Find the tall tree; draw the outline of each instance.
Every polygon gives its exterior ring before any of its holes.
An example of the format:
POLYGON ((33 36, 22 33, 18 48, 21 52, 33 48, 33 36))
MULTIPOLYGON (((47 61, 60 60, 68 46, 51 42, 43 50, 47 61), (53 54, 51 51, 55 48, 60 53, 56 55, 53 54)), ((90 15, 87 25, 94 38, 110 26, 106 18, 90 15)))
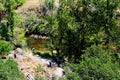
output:
MULTIPOLYGON (((8 29, 10 28, 12 35, 11 35, 13 38, 13 34, 14 20, 14 16, 13 18, 14 14, 14 11, 17 7, 23 3, 24 3, 25 0, 0 0, 0 4, 2 4, 3 9, 4 9, 2 13, 3 13, 3 12, 7 15, 3 17, 6 17, 7 23, 7 25, 5 25, 9 28, 8 29)), ((2 18, 1 19, 2 21, 2 18)))
MULTIPOLYGON (((110 0, 74 0, 62 0, 61 3, 61 5, 58 10, 57 19, 59 23, 58 24, 58 30, 59 42, 62 46, 61 50, 63 50, 64 55, 66 54, 70 60, 72 58, 76 59, 73 61, 78 61, 76 60, 80 58, 81 54, 83 54, 85 49, 93 44, 95 44, 97 45, 101 43, 101 40, 104 40, 106 45, 108 45, 110 42, 112 37, 115 37, 111 35, 111 30, 113 30, 113 28, 117 27, 116 25, 116 21, 114 11, 117 7, 119 2, 119 0, 114 0, 116 1, 110 0), (98 38, 102 32, 103 36, 100 38, 98 38)), ((115 28, 114 30, 116 31, 115 28)))

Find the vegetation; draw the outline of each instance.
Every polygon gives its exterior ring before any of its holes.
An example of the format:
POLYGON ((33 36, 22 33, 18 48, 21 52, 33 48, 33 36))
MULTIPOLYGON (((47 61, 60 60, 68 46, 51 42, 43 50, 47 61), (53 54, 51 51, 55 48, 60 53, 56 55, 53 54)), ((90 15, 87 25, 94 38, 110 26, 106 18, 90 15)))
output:
MULTIPOLYGON (((111 3, 104 0, 95 1, 91 0, 87 1, 82 0, 77 2, 76 5, 74 1, 70 3, 74 3, 75 5, 70 4, 69 5, 70 1, 67 1, 63 0, 62 4, 63 3, 58 11, 57 17, 58 19, 58 28, 59 44, 62 45, 60 44, 64 45, 62 50, 63 50, 64 55, 68 55, 66 56, 70 59, 73 57, 75 60, 80 58, 81 54, 84 54, 83 50, 84 50, 88 47, 94 44, 98 45, 104 42, 106 46, 107 49, 108 47, 110 42, 115 42, 116 44, 118 43, 114 41, 114 36, 112 35, 116 35, 116 36, 118 35, 113 33, 116 32, 117 29, 115 29, 120 27, 117 27, 115 18, 114 14, 114 10, 116 7, 118 2, 116 1, 110 1, 114 4, 112 6, 111 3), (108 7, 109 7, 109 9, 105 8, 108 7), (111 31, 114 30, 113 32, 111 31)), ((117 39, 119 39, 118 37, 117 39)))
POLYGON ((0 55, 7 55, 12 49, 13 51, 13 46, 10 44, 11 43, 3 40, 0 40, 0 55))
POLYGON ((120 76, 119 70, 118 66, 119 68, 119 66, 117 62, 114 62, 113 58, 111 58, 109 51, 105 50, 102 50, 104 49, 100 46, 96 46, 94 45, 90 47, 85 50, 85 54, 81 56, 83 56, 83 58, 80 62, 79 64, 68 64, 65 68, 67 72, 66 74, 68 75, 66 77, 68 78, 65 80, 71 80, 71 79, 75 80, 79 80, 77 79, 82 80, 87 79, 87 80, 91 79, 90 80, 94 79, 93 80, 95 79, 96 80, 96 79, 101 80, 101 79, 103 80, 107 80, 112 79, 112 80, 116 79, 120 79, 119 74, 120 76))
POLYGON ((17 63, 16 62, 12 60, 8 60, 4 62, 5 61, 0 60, 0 80, 19 80, 23 79, 21 80, 26 80, 23 76, 19 71, 17 65, 17 63))
MULTIPOLYGON (((0 0, 0 55, 6 55, 10 52, 9 51, 13 50, 13 47, 18 47, 25 48, 29 47, 27 41, 25 37, 25 34, 29 35, 33 34, 44 37, 42 36, 48 36, 49 38, 49 44, 45 46, 50 48, 52 55, 53 56, 50 58, 59 57, 66 60, 68 63, 65 64, 64 67, 66 74, 67 75, 60 79, 63 80, 115 80, 119 80, 120 78, 120 72, 119 68, 120 64, 119 65, 120 57, 120 35, 119 37, 120 31, 120 23, 117 17, 119 13, 115 11, 120 8, 120 0, 60 0, 58 9, 56 9, 55 4, 55 0, 45 0, 43 5, 40 5, 40 9, 35 10, 35 12, 30 9, 28 9, 28 13, 30 12, 30 14, 24 14, 25 15, 24 17, 22 13, 15 13, 14 9, 15 10, 26 1, 24 0, 0 0), (56 54, 52 53, 54 49, 56 52, 56 54)), ((24 80, 24 77, 22 76, 17 68, 17 64, 12 60, 8 60, 4 62, 4 61, 0 59, 0 80, 24 80)), ((48 54, 38 54, 44 57, 45 57, 52 56, 48 54)), ((42 66, 38 66, 38 71, 43 71, 43 70, 42 66)), ((36 77, 35 80, 41 79, 36 73, 36 77)))
MULTIPOLYGON (((16 16, 14 10, 20 5, 24 3, 25 0, 0 0, 0 56, 4 56, 5 55, 7 56, 11 50, 13 50, 14 47, 12 43, 11 45, 11 41, 14 39, 12 39, 14 35, 13 34, 14 30, 14 26, 17 26, 17 24, 20 20, 19 21, 16 19, 17 15, 16 16)), ((4 61, 0 58, 0 80, 26 80, 26 78, 19 72, 17 63, 14 61, 9 59, 4 61)))

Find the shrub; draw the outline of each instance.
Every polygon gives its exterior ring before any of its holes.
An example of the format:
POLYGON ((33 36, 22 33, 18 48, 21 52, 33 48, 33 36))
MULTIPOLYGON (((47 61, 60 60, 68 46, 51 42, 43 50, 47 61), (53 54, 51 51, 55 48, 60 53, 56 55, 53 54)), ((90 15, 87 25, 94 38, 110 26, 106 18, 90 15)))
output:
POLYGON ((17 5, 22 5, 25 1, 26 0, 16 0, 17 5))
POLYGON ((69 65, 69 70, 72 70, 68 72, 68 68, 67 71, 67 79, 79 80, 78 79, 78 78, 82 80, 119 80, 120 78, 120 74, 118 66, 118 63, 117 62, 113 62, 113 60, 111 56, 110 55, 109 51, 103 50, 101 46, 91 46, 91 47, 86 49, 85 52, 84 56, 83 54, 83 59, 79 64, 75 64, 69 65))
POLYGON ((24 25, 24 20, 23 15, 15 13, 14 12, 14 17, 13 15, 14 21, 14 26, 17 27, 23 27, 24 25))
POLYGON ((14 33, 13 31, 14 37, 13 39, 15 40, 14 45, 18 47, 24 47, 24 49, 27 45, 25 36, 25 32, 23 28, 15 27, 14 28, 14 33))
POLYGON ((5 61, 5 62, 0 59, 0 80, 26 80, 23 76, 23 74, 22 76, 18 69, 17 64, 15 61, 11 60, 9 60, 5 61))
POLYGON ((6 55, 10 52, 9 51, 13 49, 12 43, 11 45, 10 42, 4 41, 5 40, 0 40, 0 54, 2 55, 6 55))

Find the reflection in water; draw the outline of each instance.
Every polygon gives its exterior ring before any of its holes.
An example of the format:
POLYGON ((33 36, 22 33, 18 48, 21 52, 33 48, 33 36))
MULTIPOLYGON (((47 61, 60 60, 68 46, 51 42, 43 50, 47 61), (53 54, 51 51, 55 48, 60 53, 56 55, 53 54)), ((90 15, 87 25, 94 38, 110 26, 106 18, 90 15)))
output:
POLYGON ((50 50, 47 48, 46 47, 46 46, 49 41, 49 40, 39 38, 35 38, 27 37, 29 44, 30 49, 31 48, 35 48, 37 50, 41 52, 45 52, 50 50))

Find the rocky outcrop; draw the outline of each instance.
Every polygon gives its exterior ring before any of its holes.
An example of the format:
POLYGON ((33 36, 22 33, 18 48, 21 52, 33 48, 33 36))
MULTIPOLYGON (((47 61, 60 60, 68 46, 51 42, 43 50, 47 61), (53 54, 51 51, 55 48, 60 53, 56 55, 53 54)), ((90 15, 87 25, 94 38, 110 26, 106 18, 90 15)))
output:
POLYGON ((18 64, 18 67, 20 71, 25 75, 28 80, 35 80, 34 77, 35 79, 35 74, 37 74, 45 80, 53 80, 51 79, 55 76, 57 76, 57 78, 61 77, 65 74, 63 72, 65 71, 61 68, 56 66, 50 67, 48 67, 49 63, 53 61, 51 58, 47 59, 46 57, 46 59, 41 57, 37 55, 34 55, 30 52, 26 52, 20 48, 15 49, 13 52, 12 50, 8 56, 8 58, 14 59, 18 64), (41 65, 41 68, 44 70, 38 70, 41 69, 37 66, 41 65))

